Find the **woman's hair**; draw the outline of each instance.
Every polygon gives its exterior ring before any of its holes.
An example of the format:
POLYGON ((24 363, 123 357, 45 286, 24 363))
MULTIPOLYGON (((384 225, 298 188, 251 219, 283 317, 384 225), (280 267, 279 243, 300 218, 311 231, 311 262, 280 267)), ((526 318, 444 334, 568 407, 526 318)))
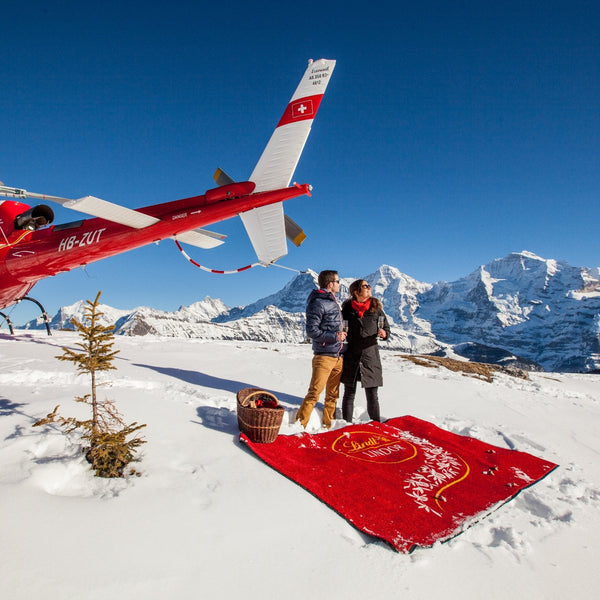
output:
MULTIPOLYGON (((349 287, 349 291, 352 299, 356 299, 356 297, 360 292, 362 288, 363 283, 369 283, 363 279, 354 280, 349 287)), ((383 309, 381 301, 374 297, 371 297, 371 303, 368 312, 374 312, 383 309)))
POLYGON ((350 294, 353 298, 360 293, 364 280, 362 279, 357 279, 350 284, 349 289, 350 294))

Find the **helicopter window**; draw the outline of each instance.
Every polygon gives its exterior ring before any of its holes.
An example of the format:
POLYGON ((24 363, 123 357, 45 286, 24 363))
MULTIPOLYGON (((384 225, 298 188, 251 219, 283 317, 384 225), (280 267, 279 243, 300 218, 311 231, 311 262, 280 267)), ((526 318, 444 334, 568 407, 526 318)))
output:
POLYGON ((78 220, 80 221, 76 221, 68 223, 58 225, 54 227, 54 231, 57 231, 79 227, 83 224, 84 220, 78 220))

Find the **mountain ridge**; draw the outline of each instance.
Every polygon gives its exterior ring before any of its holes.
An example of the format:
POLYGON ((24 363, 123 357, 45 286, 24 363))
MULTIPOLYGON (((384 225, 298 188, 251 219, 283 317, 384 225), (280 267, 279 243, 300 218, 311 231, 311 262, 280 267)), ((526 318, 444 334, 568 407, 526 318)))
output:
MULTIPOLYGON (((543 258, 527 250, 496 259, 453 282, 422 283, 385 263, 365 278, 372 286, 374 295, 381 299, 392 324, 392 338, 382 346, 408 353, 461 355, 473 360, 478 356, 497 356, 499 360, 532 369, 539 365, 548 371, 591 372, 600 370, 600 268, 574 267, 564 261, 543 258)), ((160 335, 172 337, 195 337, 207 339, 273 341, 298 343, 304 341, 305 305, 307 296, 317 285, 317 274, 310 269, 297 275, 280 290, 245 306, 229 308, 221 300, 208 297, 172 312, 143 307, 127 311, 102 305, 108 323, 114 323, 119 335, 160 335)), ((51 328, 70 328, 71 317, 81 318, 83 301, 58 310, 51 323, 51 328)), ((348 298, 348 288, 353 279, 345 277, 341 281, 340 300, 348 298)), ((43 327, 32 320, 25 327, 43 327)))

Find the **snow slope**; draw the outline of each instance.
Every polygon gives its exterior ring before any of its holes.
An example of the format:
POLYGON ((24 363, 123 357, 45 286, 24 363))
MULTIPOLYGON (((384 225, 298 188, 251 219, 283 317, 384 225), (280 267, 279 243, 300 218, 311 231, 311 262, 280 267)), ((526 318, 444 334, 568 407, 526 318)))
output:
MULTIPOLYGON (((593 598, 596 592, 600 529, 600 375, 531 373, 529 382, 501 375, 491 384, 447 371, 417 366, 400 358, 395 351, 383 351, 385 385, 380 394, 384 417, 411 414, 457 433, 541 456, 560 465, 552 474, 454 539, 404 556, 359 532, 320 501, 261 462, 238 442, 234 395, 241 387, 256 386, 274 391, 287 409, 281 434, 293 434, 297 426, 288 425, 307 389, 311 357, 309 345, 122 336, 116 338, 118 370, 106 374, 111 383, 101 392, 116 402, 126 420, 147 423, 139 477, 118 481, 93 478, 77 448, 54 428, 32 428, 32 423, 59 404, 63 415, 74 415, 84 408, 72 400, 87 391, 87 383, 70 364, 54 360, 62 345, 71 346, 79 340, 73 332, 55 332, 51 338, 37 331, 0 336, 0 512, 3 518, 0 539, 0 598, 22 599, 191 598, 364 599, 505 598, 517 595, 534 599, 593 598)), ((358 394, 355 420, 367 420, 363 394, 358 394)), ((320 417, 316 410, 308 428, 317 431, 320 417)))

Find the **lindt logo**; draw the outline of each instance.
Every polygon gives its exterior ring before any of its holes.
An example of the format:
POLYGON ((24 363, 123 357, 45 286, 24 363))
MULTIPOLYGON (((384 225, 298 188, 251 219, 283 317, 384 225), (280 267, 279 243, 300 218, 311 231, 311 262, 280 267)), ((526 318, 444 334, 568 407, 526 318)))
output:
POLYGON ((357 431, 348 431, 339 436, 332 444, 332 450, 358 460, 383 463, 400 463, 415 458, 417 451, 416 447, 408 441, 390 436, 363 430, 357 431))

